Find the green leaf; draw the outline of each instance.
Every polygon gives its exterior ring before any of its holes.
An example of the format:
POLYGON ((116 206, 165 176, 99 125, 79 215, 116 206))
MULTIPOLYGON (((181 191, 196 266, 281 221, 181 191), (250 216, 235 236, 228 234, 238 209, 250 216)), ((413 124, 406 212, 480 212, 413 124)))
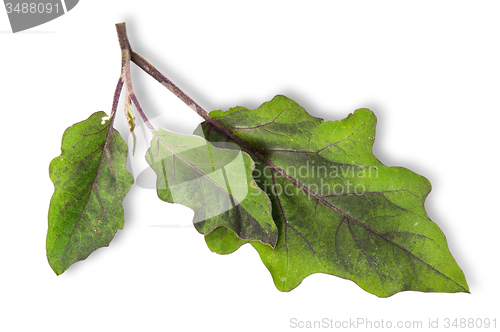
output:
MULTIPOLYGON (((214 111, 209 114, 257 152, 260 156, 250 153, 258 165, 253 175, 258 184, 270 196, 273 206, 273 217, 279 229, 279 237, 275 249, 251 242, 271 274, 277 288, 282 291, 290 291, 299 285, 304 278, 314 273, 325 273, 354 281, 365 290, 380 297, 387 297, 401 291, 410 290, 428 292, 468 292, 468 287, 463 273, 448 250, 445 236, 425 213, 424 202, 431 189, 430 181, 402 167, 386 167, 372 155, 376 121, 375 115, 369 109, 359 109, 342 121, 326 121, 313 117, 292 100, 283 96, 277 96, 256 109, 236 107, 226 112, 214 111)), ((221 254, 231 253, 247 242, 237 238, 227 229, 221 227, 205 237, 210 249, 221 254)), ((213 142, 226 140, 225 136, 204 123, 195 133, 207 137, 213 142)))
POLYGON ((62 141, 62 154, 52 160, 49 167, 50 178, 56 187, 50 203, 48 221, 49 222, 46 245, 48 261, 55 273, 59 275, 69 268, 75 262, 86 259, 92 252, 101 247, 108 246, 118 229, 123 229, 124 220, 122 202, 133 183, 133 178, 126 169, 127 146, 117 131, 112 127, 114 118, 109 119, 105 112, 96 112, 87 119, 68 128, 64 133, 62 141))
POLYGON ((274 247, 278 236, 278 232, 271 215, 271 203, 269 199, 257 185, 252 177, 254 162, 248 154, 243 152, 236 146, 237 150, 217 148, 204 139, 194 135, 182 135, 162 129, 153 132, 153 137, 150 148, 146 154, 146 159, 157 175, 157 191, 159 198, 167 202, 182 204, 194 210, 194 226, 201 234, 207 234, 220 226, 225 226, 232 230, 242 239, 259 241, 264 244, 274 247))

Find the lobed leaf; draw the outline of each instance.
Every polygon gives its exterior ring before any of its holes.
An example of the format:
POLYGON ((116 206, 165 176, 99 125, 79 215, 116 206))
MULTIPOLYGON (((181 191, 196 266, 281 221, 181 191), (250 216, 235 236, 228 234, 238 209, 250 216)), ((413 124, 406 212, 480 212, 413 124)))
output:
POLYGON ((193 221, 196 229, 203 234, 207 234, 220 226, 226 226, 237 234, 240 239, 259 241, 263 244, 274 247, 279 233, 271 216, 271 203, 269 199, 256 184, 252 177, 254 162, 248 154, 239 150, 217 148, 204 139, 197 136, 183 135, 161 129, 153 132, 153 137, 150 148, 146 154, 146 159, 157 175, 157 191, 159 198, 166 202, 182 204, 193 209, 195 214, 193 221))
POLYGON ((49 167, 49 174, 55 188, 49 207, 47 239, 46 243, 47 257, 50 265, 56 274, 61 274, 76 262, 85 259, 98 248, 108 246, 118 229, 122 229, 124 224, 122 202, 133 183, 133 178, 126 169, 127 146, 118 132, 112 126, 114 117, 110 120, 105 112, 96 112, 87 119, 70 127, 64 132, 61 149, 61 155, 52 160, 49 167))
MULTIPOLYGON (((255 109, 236 107, 226 112, 214 111, 209 114, 261 155, 250 154, 257 164, 253 175, 257 183, 271 199, 273 216, 279 231, 277 246, 273 249, 255 242, 251 243, 272 275, 276 287, 282 291, 290 291, 299 285, 304 278, 314 273, 325 273, 351 280, 367 291, 381 297, 387 297, 401 291, 410 290, 428 292, 469 292, 465 276, 449 252, 445 237, 436 224, 430 220, 425 211, 424 202, 431 189, 430 181, 405 168, 385 166, 372 155, 372 147, 375 136, 376 117, 369 109, 359 109, 345 119, 338 121, 326 121, 313 117, 292 100, 284 96, 278 96, 255 109)), ((212 251, 222 254, 231 253, 247 242, 239 239, 227 228, 221 227, 205 237, 207 244, 212 251)), ((223 142, 228 139, 205 122, 194 132, 214 142, 223 142)))

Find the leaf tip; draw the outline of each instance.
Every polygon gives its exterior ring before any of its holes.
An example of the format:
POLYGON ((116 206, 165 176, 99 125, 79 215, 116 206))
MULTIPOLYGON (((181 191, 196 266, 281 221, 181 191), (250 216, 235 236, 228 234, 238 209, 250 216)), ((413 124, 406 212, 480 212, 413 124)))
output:
POLYGON ((57 276, 59 276, 64 273, 67 269, 66 269, 63 267, 59 266, 55 264, 49 260, 49 264, 51 268, 56 275, 57 276))

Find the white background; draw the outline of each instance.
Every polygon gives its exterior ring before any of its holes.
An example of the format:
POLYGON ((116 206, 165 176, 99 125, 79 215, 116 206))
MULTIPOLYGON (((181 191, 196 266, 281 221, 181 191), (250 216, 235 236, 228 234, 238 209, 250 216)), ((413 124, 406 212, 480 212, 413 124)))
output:
MULTIPOLYGON (((70 12, 52 22, 12 35, 5 10, 0 8, 0 97, 3 128, 0 132, 2 185, 0 243, 0 331, 203 331, 291 331, 290 319, 319 320, 326 318, 340 321, 361 318, 377 321, 423 321, 424 331, 430 318, 444 327, 444 318, 496 318, 498 327, 498 237, 500 81, 500 5, 498 1, 311 1, 253 1, 246 4, 236 1, 107 1, 83 0, 70 12), (109 248, 101 248, 57 278, 47 263, 44 253, 48 206, 54 189, 47 172, 51 159, 59 155, 62 134, 66 128, 100 110, 109 111, 120 68, 120 53, 113 23, 126 21, 132 46, 207 110, 224 109, 238 105, 254 108, 278 94, 284 94, 300 103, 314 116, 336 120, 361 107, 370 108, 379 117, 374 153, 386 165, 403 166, 427 177, 434 187, 426 202, 427 212, 447 236, 449 248, 465 274, 472 294, 430 294, 406 291, 383 300, 362 290, 354 282, 327 275, 313 274, 291 293, 279 293, 256 251, 247 245, 228 257, 210 253, 202 236, 189 226, 193 213, 187 208, 159 201, 154 190, 134 186, 124 201, 125 229, 117 233, 109 248)), ((202 121, 192 110, 136 67, 132 73, 137 94, 146 112, 165 128, 188 134, 202 121)), ((127 167, 138 177, 144 154, 144 141, 138 137, 141 144, 127 167)), ((128 136, 121 106, 116 126, 124 138, 128 136)))

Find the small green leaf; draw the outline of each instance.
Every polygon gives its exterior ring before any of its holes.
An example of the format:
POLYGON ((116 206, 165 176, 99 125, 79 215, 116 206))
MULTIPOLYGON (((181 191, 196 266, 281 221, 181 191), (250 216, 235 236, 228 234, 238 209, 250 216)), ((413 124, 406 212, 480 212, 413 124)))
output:
POLYGON ((136 154, 135 153, 136 140, 136 136, 134 132, 135 126, 135 117, 131 107, 131 99, 128 93, 126 93, 124 105, 124 110, 127 121, 129 132, 132 137, 132 155, 136 154))
POLYGON ((114 118, 109 119, 105 112, 96 112, 87 119, 68 128, 64 133, 62 141, 61 155, 52 160, 49 167, 50 178, 56 187, 50 203, 48 221, 49 222, 46 247, 48 261, 55 273, 59 275, 69 268, 75 262, 86 259, 92 252, 101 247, 108 246, 118 229, 123 229, 124 220, 122 202, 133 183, 133 178, 126 169, 127 146, 118 132, 112 126, 114 118))
MULTIPOLYGON (((250 153, 257 165, 253 175, 257 183, 269 196, 273 204, 273 217, 280 233, 275 249, 252 242, 272 276, 276 287, 282 291, 290 291, 299 285, 304 278, 314 273, 325 273, 351 280, 367 291, 381 297, 387 297, 401 291, 410 290, 428 292, 469 292, 465 276, 449 252, 445 236, 425 213, 424 202, 431 189, 430 181, 402 167, 386 167, 372 155, 376 121, 375 115, 367 109, 359 109, 342 121, 326 121, 313 117, 292 100, 283 96, 277 96, 256 109, 236 107, 226 112, 214 111, 209 114, 259 153, 260 157, 250 153)), ((230 230, 221 227, 205 237, 210 250, 223 254, 231 253, 247 242, 238 239, 230 230)), ((226 141, 227 137, 204 124, 195 133, 209 138, 212 143, 226 141)))
POLYGON ((182 135, 161 129, 153 132, 153 137, 150 148, 146 154, 146 159, 157 175, 157 191, 159 198, 167 202, 182 204, 193 209, 195 213, 193 221, 196 229, 203 234, 207 234, 220 226, 225 226, 232 230, 242 239, 259 241, 274 248, 277 240, 278 232, 271 215, 271 203, 269 199, 257 185, 252 177, 254 163, 248 154, 238 150, 215 147, 204 139, 197 136, 182 135))

